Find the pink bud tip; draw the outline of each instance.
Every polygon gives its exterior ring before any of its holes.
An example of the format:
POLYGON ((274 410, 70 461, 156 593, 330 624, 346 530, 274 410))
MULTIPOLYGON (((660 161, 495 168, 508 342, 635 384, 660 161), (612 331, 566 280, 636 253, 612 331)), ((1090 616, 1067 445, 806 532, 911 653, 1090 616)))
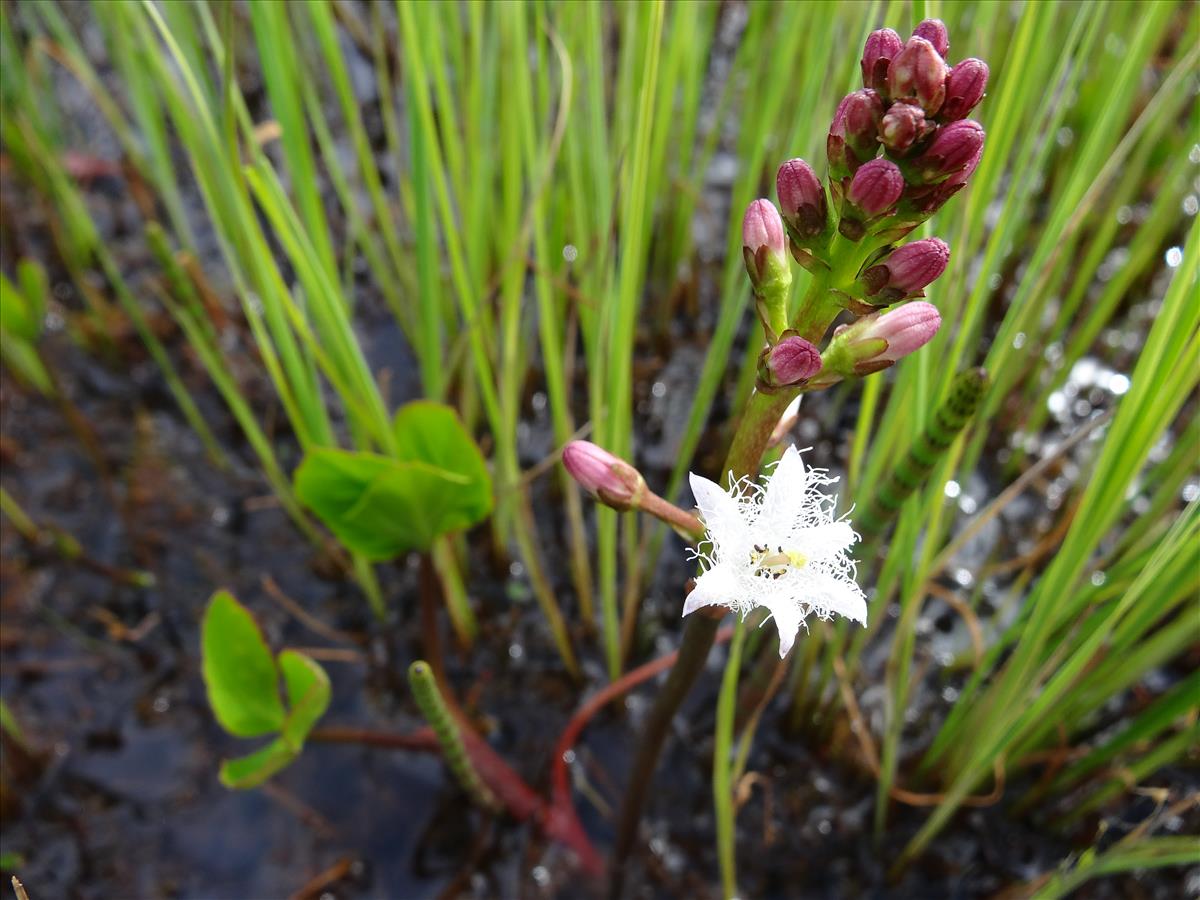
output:
POLYGON ((801 158, 786 161, 778 170, 776 184, 783 217, 799 237, 806 238, 820 233, 825 228, 827 216, 827 202, 824 188, 810 165, 801 158))
POLYGON ((896 288, 908 295, 920 291, 942 275, 948 264, 950 253, 950 247, 938 237, 914 241, 894 251, 884 262, 889 274, 888 285, 896 288))
POLYGON ((984 129, 975 120, 961 119, 939 128, 930 146, 917 160, 921 174, 927 182, 934 182, 960 171, 971 165, 973 161, 977 164, 985 139, 984 129))
POLYGON ((783 222, 777 209, 771 201, 764 199, 759 199, 752 202, 747 209, 743 221, 743 246, 755 255, 763 247, 782 259, 786 257, 786 245, 783 222))
MULTIPOLYGON (((842 139, 856 154, 856 162, 874 158, 878 149, 878 128, 884 112, 883 102, 879 94, 872 90, 859 90, 847 95, 838 106, 830 130, 830 137, 842 139)), ((858 168, 852 164, 851 169, 858 168)))
POLYGON ((874 159, 861 166, 853 177, 846 198, 870 217, 884 213, 898 201, 905 186, 903 175, 895 164, 885 159, 874 159))
POLYGON ((918 301, 906 304, 883 314, 873 323, 865 337, 881 338, 887 342, 887 348, 877 359, 894 362, 918 349, 930 341, 940 328, 941 318, 937 308, 930 303, 918 301))
POLYGON ((768 366, 775 381, 781 385, 792 385, 808 379, 820 371, 822 364, 820 352, 812 343, 799 336, 792 336, 783 339, 772 347, 769 353, 768 366))
POLYGON ((872 89, 886 96, 887 86, 887 70, 891 61, 902 49, 903 43, 898 34, 890 28, 884 28, 871 33, 866 40, 863 56, 860 63, 864 88, 872 89))
POLYGON ((933 129, 933 123, 927 122, 924 113, 920 107, 911 103, 898 102, 893 104, 883 118, 880 127, 880 138, 885 147, 897 154, 902 154, 912 148, 915 143, 924 139, 933 129))
POLYGON ((943 120, 952 121, 965 118, 983 98, 989 77, 989 70, 987 64, 979 59, 969 58, 960 62, 951 69, 946 80, 946 98, 938 114, 943 120))
POLYGON ((912 36, 920 37, 930 42, 941 57, 945 58, 949 48, 949 37, 947 28, 944 22, 939 19, 926 19, 917 25, 912 36))
POLYGON ((890 96, 894 100, 913 98, 920 103, 926 114, 931 116, 938 112, 945 97, 946 65, 932 43, 921 37, 913 36, 906 44, 901 52, 894 58, 889 66, 887 79, 890 96))
POLYGON ((562 461, 569 474, 587 491, 611 504, 630 503, 635 497, 642 477, 633 466, 594 444, 590 442, 578 440, 567 444, 563 450, 562 461))

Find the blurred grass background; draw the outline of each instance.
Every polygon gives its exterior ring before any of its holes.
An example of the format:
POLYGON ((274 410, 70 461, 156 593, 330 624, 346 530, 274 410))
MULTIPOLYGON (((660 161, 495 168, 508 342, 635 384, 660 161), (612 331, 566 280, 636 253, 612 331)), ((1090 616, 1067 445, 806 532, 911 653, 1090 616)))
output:
MULTIPOLYGON (((758 344, 749 320, 738 223, 748 201, 770 193, 778 163, 802 155, 823 172, 825 132, 840 96, 858 86, 861 43, 870 30, 940 16, 950 25, 950 61, 977 55, 992 67, 988 98, 975 113, 989 133, 983 161, 970 186, 924 227, 952 244, 951 267, 930 292, 946 323, 933 344, 889 373, 805 402, 852 410, 854 430, 831 436, 844 452, 843 501, 864 509, 963 368, 985 365, 992 382, 978 417, 901 510, 892 536, 866 545, 858 572, 872 599, 868 630, 818 627, 792 656, 789 718, 814 734, 876 754, 878 831, 902 785, 937 798, 903 859, 922 852, 965 801, 1026 769, 1044 776, 1019 802, 1028 809, 1069 794, 1076 818, 1195 752, 1198 730, 1196 679, 1147 690, 1147 676, 1195 664, 1200 582, 1196 394, 1200 370, 1197 221, 1200 169, 1196 108, 1200 18, 1191 2, 529 3, 4 3, 3 151, 16 177, 35 187, 55 225, 44 267, 65 272, 81 296, 79 352, 102 353, 114 320, 130 322, 152 354, 177 402, 220 465, 222 454, 170 352, 147 320, 166 312, 238 422, 266 480, 305 536, 325 540, 297 501, 264 405, 235 377, 229 329, 243 326, 299 449, 339 445, 387 452, 390 398, 364 352, 363 308, 387 310, 412 354, 424 395, 453 402, 488 448, 496 482, 495 547, 521 561, 566 670, 598 649, 614 678, 635 648, 640 604, 665 536, 659 527, 585 505, 562 467, 522 466, 521 431, 534 393, 544 394, 556 447, 579 434, 638 462, 638 408, 650 383, 637 361, 683 334, 703 346, 663 494, 684 503, 683 476, 719 457, 727 422, 752 387, 758 344), (147 261, 135 267, 109 250, 80 173, 88 156, 107 152, 141 210, 147 261), (1023 489, 1048 480, 1056 500, 1028 506, 1016 555, 963 562, 968 538, 1012 509, 1023 489), (930 739, 905 748, 914 688, 932 665, 966 681, 930 739), (538 477, 558 480, 572 592, 552 588, 557 542, 535 515, 529 485, 538 477), (931 609, 954 609, 977 638, 971 649, 935 660, 927 630, 931 609), (64 78, 83 86, 108 131, 100 141, 60 106, 64 78), (883 685, 880 715, 864 723, 845 695, 883 685), (1110 702, 1139 685, 1144 699, 1114 721, 1110 702), (1092 404, 1078 394, 1082 366, 1107 394, 1092 404), (1056 747, 1067 764, 1043 766, 1056 747)), ((461 541, 445 541, 434 557, 457 633, 468 644, 476 634, 461 541)), ((1146 831, 1133 849, 1095 863, 1096 872, 1195 859, 1195 848, 1146 831)), ((54 394, 53 377, 38 373, 37 336, 6 325, 5 361, 36 390, 54 394)), ((6 251, 6 309, 45 309, 45 279, 6 251)), ((383 614, 378 571, 356 559, 352 569, 368 600, 383 614)))

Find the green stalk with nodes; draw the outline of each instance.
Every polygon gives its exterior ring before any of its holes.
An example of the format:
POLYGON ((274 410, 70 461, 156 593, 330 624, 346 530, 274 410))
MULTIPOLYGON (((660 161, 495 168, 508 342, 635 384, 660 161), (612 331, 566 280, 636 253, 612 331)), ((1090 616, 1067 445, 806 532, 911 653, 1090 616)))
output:
POLYGON ((950 394, 938 408, 928 424, 906 454, 873 496, 867 512, 860 521, 859 530, 864 539, 882 533, 905 501, 925 480, 934 466, 974 416, 988 385, 987 372, 980 367, 960 373, 952 384, 950 394))
POLYGON ((422 659, 412 662, 408 670, 408 680, 415 700, 422 714, 435 733, 444 759, 456 779, 473 801, 485 809, 495 811, 501 808, 500 803, 477 772, 472 764, 457 725, 442 696, 431 666, 422 659))

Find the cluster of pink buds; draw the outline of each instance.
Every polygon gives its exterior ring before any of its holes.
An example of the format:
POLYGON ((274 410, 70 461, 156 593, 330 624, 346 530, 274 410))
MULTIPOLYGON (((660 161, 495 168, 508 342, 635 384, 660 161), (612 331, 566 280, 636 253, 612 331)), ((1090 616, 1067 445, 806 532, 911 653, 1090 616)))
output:
POLYGON ((791 158, 779 168, 776 180, 779 209, 766 199, 753 201, 743 223, 744 255, 768 345, 760 357, 758 385, 763 391, 818 385, 884 368, 932 338, 941 322, 935 309, 927 304, 878 316, 883 307, 925 297, 924 290, 946 271, 951 249, 938 237, 899 243, 965 185, 981 161, 985 136, 981 125, 967 117, 983 98, 990 72, 983 61, 971 58, 948 65, 949 36, 943 22, 933 19, 921 22, 906 43, 891 29, 880 29, 868 36, 861 61, 863 88, 844 97, 837 109, 827 136, 828 180, 825 184, 807 161, 791 158), (786 252, 813 275, 809 296, 801 301, 799 312, 790 315, 786 252), (868 318, 835 337, 823 354, 816 345, 841 308, 868 318))
POLYGON ((985 134, 979 124, 966 118, 984 96, 989 73, 985 62, 971 57, 949 67, 945 58, 949 45, 947 30, 941 20, 922 21, 906 43, 891 29, 876 30, 868 37, 861 62, 863 89, 848 95, 838 107, 826 142, 832 191, 843 211, 839 228, 848 239, 859 240, 870 232, 887 231, 899 238, 928 217, 964 186, 981 159, 985 134), (879 206, 895 192, 895 199, 884 209, 879 206), (877 202, 866 207, 861 203, 864 196, 877 202))

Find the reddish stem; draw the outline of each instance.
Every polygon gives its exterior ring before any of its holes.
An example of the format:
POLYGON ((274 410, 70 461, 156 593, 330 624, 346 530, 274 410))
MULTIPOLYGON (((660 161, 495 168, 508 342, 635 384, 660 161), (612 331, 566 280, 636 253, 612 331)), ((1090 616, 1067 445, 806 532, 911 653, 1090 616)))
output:
MULTIPOLYGON (((609 703, 672 666, 680 653, 676 650, 630 671, 616 681, 599 690, 578 709, 562 731, 556 744, 552 761, 550 802, 546 802, 488 743, 475 733, 463 716, 457 716, 465 747, 479 776, 504 805, 508 813, 519 821, 533 819, 548 838, 561 842, 576 853, 585 869, 592 875, 603 874, 603 862, 584 831, 573 804, 565 756, 573 747, 589 721, 609 703)), ((328 727, 314 730, 310 735, 310 740, 333 743, 354 743, 387 748, 437 753, 441 750, 432 728, 423 727, 405 735, 354 728, 328 727)), ((729 641, 734 629, 729 626, 716 634, 715 643, 729 641)))
MULTIPOLYGON (((668 669, 674 664, 679 654, 678 649, 628 672, 616 681, 599 690, 578 709, 562 732, 556 745, 552 761, 550 816, 565 821, 563 826, 575 831, 583 831, 572 801, 565 755, 571 750, 590 719, 611 702, 647 680, 668 669)), ((714 643, 722 643, 731 639, 734 630, 731 626, 717 632, 714 643)))

